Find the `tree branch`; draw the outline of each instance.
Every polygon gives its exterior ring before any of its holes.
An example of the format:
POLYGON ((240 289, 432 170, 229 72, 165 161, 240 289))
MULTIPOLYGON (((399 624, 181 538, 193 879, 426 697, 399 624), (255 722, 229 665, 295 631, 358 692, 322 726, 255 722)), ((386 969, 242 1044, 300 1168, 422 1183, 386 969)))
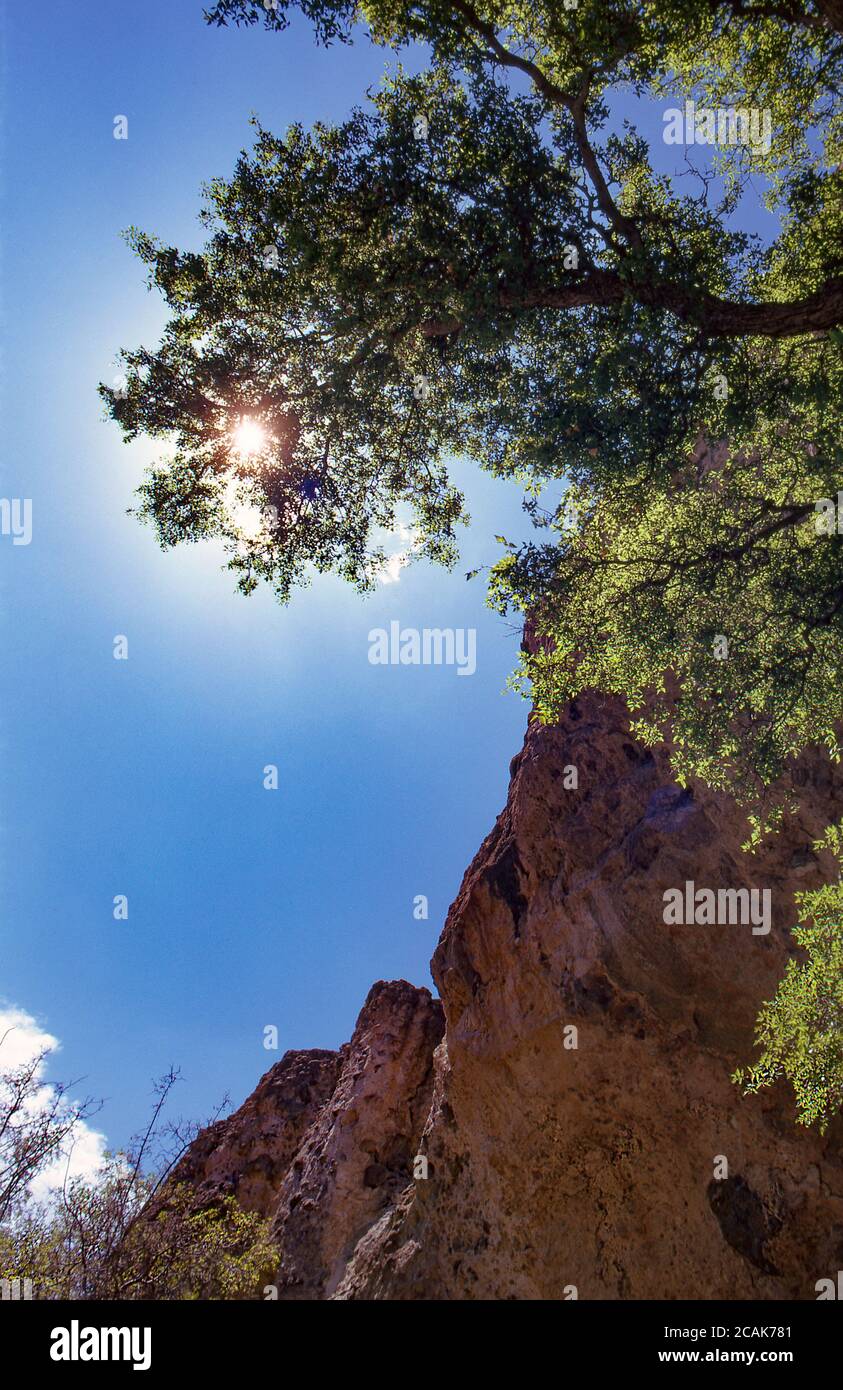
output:
MULTIPOLYGON (((523 292, 500 290, 495 308, 503 311, 516 312, 539 308, 569 309, 588 305, 607 306, 621 303, 626 295, 640 304, 663 309, 676 315, 680 320, 697 326, 704 337, 748 337, 786 338, 827 330, 843 323, 843 278, 832 278, 813 294, 801 300, 788 302, 764 301, 756 303, 726 300, 706 293, 696 293, 676 284, 628 281, 615 272, 595 269, 570 286, 537 287, 523 292)), ((458 332, 470 321, 453 317, 448 319, 428 319, 419 326, 424 337, 435 338, 458 332)))

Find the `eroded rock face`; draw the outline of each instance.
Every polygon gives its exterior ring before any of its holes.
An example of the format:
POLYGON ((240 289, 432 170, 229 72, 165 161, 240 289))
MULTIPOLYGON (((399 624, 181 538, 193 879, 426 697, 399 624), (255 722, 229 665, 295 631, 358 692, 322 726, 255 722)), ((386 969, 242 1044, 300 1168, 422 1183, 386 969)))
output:
POLYGON ((338 1291, 338 1297, 560 1299, 574 1286, 580 1298, 815 1298, 815 1282, 840 1267, 843 1256, 843 1177, 839 1125, 823 1139, 795 1127, 788 1092, 745 1099, 729 1079, 734 1066, 749 1059, 759 1003, 773 992, 792 947, 793 893, 833 874, 834 865, 815 858, 810 844, 843 808, 840 780, 822 759, 799 771, 801 810, 766 852, 753 857, 740 852, 748 827, 729 799, 700 789, 685 793, 672 782, 666 759, 634 743, 620 702, 595 697, 578 702, 553 730, 533 725, 514 765, 508 805, 467 873, 434 957, 434 975, 446 1008, 447 1052, 439 1052, 436 1101, 424 1140, 432 1174, 357 1252, 338 1291), (771 889, 772 927, 755 936, 750 925, 665 925, 663 893, 692 880, 698 887, 771 889), (728 1161, 728 1179, 714 1179, 719 1155, 728 1161), (565 767, 576 767, 578 787, 566 786, 565 767), (565 1044, 570 1024, 577 1028, 576 1049, 565 1044))
POLYGON ((279 1298, 330 1298, 343 1276, 357 1241, 389 1210, 408 1183, 431 1102, 433 1053, 444 1032, 442 1007, 427 991, 400 981, 373 985, 356 1025, 333 1094, 310 1129, 281 1187, 273 1233, 282 1256, 278 1277, 279 1298))
POLYGON ((290 1051, 264 1075, 254 1092, 235 1113, 203 1130, 173 1173, 171 1183, 185 1183, 194 1190, 198 1206, 209 1205, 221 1197, 234 1195, 243 1208, 269 1218, 276 1211, 279 1189, 309 1128, 334 1090, 341 1063, 341 1053, 326 1050, 290 1051))
POLYGON ((729 1079, 734 1067, 751 1059, 754 1020, 792 953, 793 893, 831 878, 835 866, 810 848, 827 823, 843 814, 843 784, 825 757, 807 760, 796 772, 800 809, 764 852, 743 854, 747 823, 728 797, 674 785, 665 756, 635 744, 621 702, 593 696, 575 703, 552 730, 531 723, 522 752, 514 759, 508 804, 466 874, 432 962, 447 1025, 443 1039, 440 1005, 406 983, 374 986, 350 1044, 338 1057, 336 1086, 313 1118, 276 1192, 274 1228, 281 1252, 280 1297, 352 1299, 563 1299, 575 1288, 580 1298, 816 1298, 815 1283, 843 1268, 843 1170, 840 1120, 824 1138, 796 1126, 788 1088, 745 1099, 729 1079), (757 935, 750 924, 666 924, 663 894, 690 881, 698 888, 770 890, 771 928, 757 935), (428 1158, 428 1178, 411 1176, 416 1151, 428 1158))

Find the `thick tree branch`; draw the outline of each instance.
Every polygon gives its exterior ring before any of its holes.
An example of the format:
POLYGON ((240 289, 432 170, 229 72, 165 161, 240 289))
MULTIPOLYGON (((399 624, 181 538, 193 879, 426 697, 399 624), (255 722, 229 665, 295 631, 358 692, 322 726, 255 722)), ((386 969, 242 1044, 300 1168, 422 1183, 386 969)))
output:
MULTIPOLYGON (((620 303, 627 295, 640 304, 667 310, 685 322, 696 325, 705 337, 747 337, 787 338, 827 330, 843 323, 843 279, 831 279, 812 295, 801 300, 789 302, 764 301, 756 303, 724 300, 709 294, 694 293, 678 285, 629 281, 610 271, 593 270, 570 286, 546 286, 520 292, 500 290, 496 307, 503 311, 518 312, 537 308, 568 309, 589 305, 606 306, 620 303)), ((420 325, 421 333, 428 338, 447 336, 463 329, 472 320, 453 317, 448 319, 428 319, 420 325)))
MULTIPOLYGON (((535 62, 511 51, 500 41, 493 25, 482 20, 468 0, 453 0, 454 8, 462 17, 470 28, 481 36, 490 50, 489 56, 503 66, 518 70, 530 77, 537 89, 549 103, 567 110, 572 119, 579 157, 595 189, 600 208, 614 229, 635 249, 640 249, 642 244, 640 233, 634 221, 621 213, 613 199, 588 137, 585 113, 592 73, 585 74, 580 91, 575 95, 570 95, 548 77, 535 62)), ((611 67, 625 56, 630 47, 619 40, 606 66, 611 67)))
POLYGON ((807 13, 796 0, 792 3, 782 0, 777 3, 754 3, 750 0, 712 0, 711 9, 716 12, 725 6, 734 15, 746 20, 761 19, 774 19, 790 25, 824 31, 843 32, 843 3, 839 0, 816 0, 816 6, 820 13, 816 15, 807 13))

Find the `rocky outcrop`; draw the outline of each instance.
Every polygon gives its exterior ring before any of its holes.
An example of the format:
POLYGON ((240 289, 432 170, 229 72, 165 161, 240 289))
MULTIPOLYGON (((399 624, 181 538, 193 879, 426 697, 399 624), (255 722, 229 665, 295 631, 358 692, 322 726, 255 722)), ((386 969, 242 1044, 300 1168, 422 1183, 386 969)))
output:
MULTIPOLYGON (((811 848, 826 824, 843 813, 843 783, 825 756, 807 759, 794 770, 800 808, 762 852, 747 855, 745 819, 728 797, 673 783, 665 755, 637 745, 620 702, 595 696, 577 701, 553 729, 530 724, 523 750, 513 761, 508 804, 466 874, 432 962, 446 1027, 437 1001, 403 982, 373 987, 351 1042, 336 1058, 336 1083, 311 1120, 273 1196, 281 1297, 353 1299, 814 1299, 816 1282, 843 1268, 843 1169, 840 1120, 823 1137, 797 1126, 787 1088, 744 1098, 729 1077, 751 1055, 754 1019, 792 954, 793 893, 831 877, 835 866, 811 848), (665 923, 663 894, 690 883, 698 888, 769 891, 770 922, 665 923)), ((241 1127, 237 1151, 229 1143, 222 1169, 230 1169, 235 1153, 253 1154, 241 1127)), ((217 1163, 213 1142, 204 1162, 217 1163)))
POLYGON ((334 1092, 309 1131, 281 1187, 273 1233, 282 1256, 278 1277, 279 1296, 289 1298, 332 1297, 343 1276, 358 1240, 392 1207, 412 1177, 414 1161, 431 1104, 434 1050, 445 1032, 442 1008, 429 992, 402 981, 376 984, 370 992, 345 1055, 334 1092))
POLYGON ((317 1050, 288 1052, 263 1078, 239 1111, 202 1130, 172 1174, 169 1185, 187 1187, 197 1208, 211 1207, 222 1198, 234 1195, 242 1207, 268 1218, 281 1257, 275 1288, 280 1299, 319 1299, 332 1296, 358 1240, 394 1204, 409 1182, 432 1101, 434 1052, 444 1033, 443 1008, 427 989, 396 981, 373 985, 349 1043, 336 1052, 317 1050))
POLYGON ((207 1206, 222 1197, 235 1196, 243 1208, 269 1218, 276 1211, 279 1189, 302 1142, 335 1088, 341 1062, 341 1053, 324 1050, 290 1051, 264 1075, 253 1093, 234 1114, 203 1129, 172 1174, 171 1183, 190 1186, 198 1206, 207 1206))

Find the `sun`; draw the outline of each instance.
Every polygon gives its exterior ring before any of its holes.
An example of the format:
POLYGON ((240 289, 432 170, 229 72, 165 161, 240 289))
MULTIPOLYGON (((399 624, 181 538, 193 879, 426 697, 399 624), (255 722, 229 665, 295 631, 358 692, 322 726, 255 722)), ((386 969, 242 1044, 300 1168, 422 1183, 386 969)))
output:
POLYGON ((265 447, 267 440, 267 434, 262 426, 248 417, 244 417, 233 433, 233 441, 236 451, 242 456, 248 457, 258 453, 265 447))

